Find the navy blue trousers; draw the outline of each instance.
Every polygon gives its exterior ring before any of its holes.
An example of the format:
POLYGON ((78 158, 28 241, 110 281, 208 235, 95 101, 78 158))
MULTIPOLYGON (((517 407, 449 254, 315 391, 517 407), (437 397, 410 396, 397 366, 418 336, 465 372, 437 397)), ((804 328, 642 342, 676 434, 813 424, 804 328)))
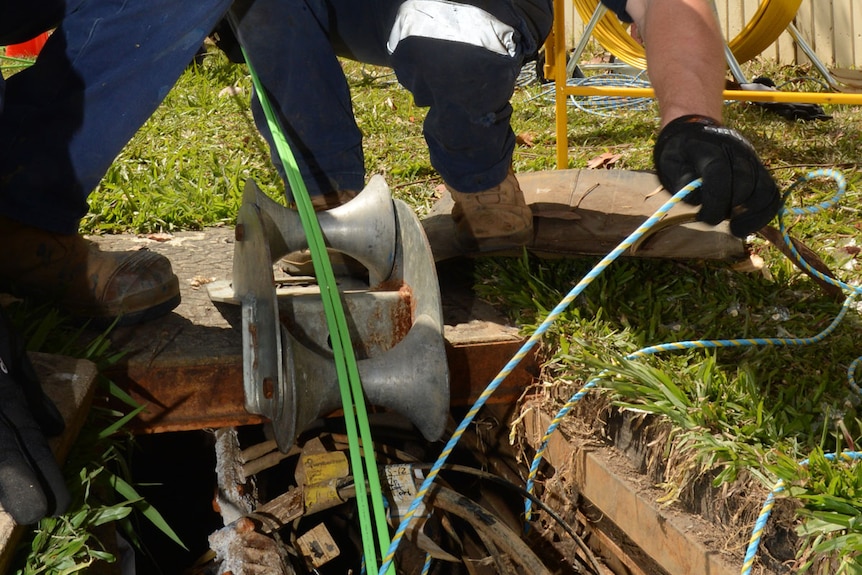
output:
POLYGON ((15 33, 47 11, 62 12, 62 23, 50 37, 34 65, 7 79, 0 117, 0 213, 21 222, 60 233, 77 233, 80 219, 87 211, 86 197, 95 188, 121 150, 163 100, 214 26, 218 23, 230 5, 230 0, 31 0, 3 3, 20 5, 17 14, 0 18, 0 37, 15 40, 15 33))
MULTIPOLYGON (((513 29, 509 53, 501 54, 473 44, 420 35, 406 35, 392 52, 386 46, 401 0, 257 0, 236 5, 233 10, 237 33, 274 106, 311 195, 339 189, 361 189, 365 182, 362 136, 353 116, 349 89, 337 55, 392 68, 419 106, 428 106, 424 130, 432 164, 448 184, 465 193, 494 187, 505 178, 515 145, 509 100, 524 60, 537 50, 547 32, 507 0, 492 2, 495 20, 513 29)), ((75 233, 87 207, 86 200, 123 147, 163 100, 204 40, 230 7, 231 0, 32 0, 33 15, 46 14, 45 6, 62 6, 62 21, 33 66, 8 78, 0 116, 0 214, 42 228, 62 233, 75 233)), ((6 15, 0 8, 0 40, 19 41, 13 34, 27 14, 6 15)), ((257 102, 254 113, 262 134, 271 139, 257 102)), ((549 26, 551 2, 547 2, 547 21, 549 26)))

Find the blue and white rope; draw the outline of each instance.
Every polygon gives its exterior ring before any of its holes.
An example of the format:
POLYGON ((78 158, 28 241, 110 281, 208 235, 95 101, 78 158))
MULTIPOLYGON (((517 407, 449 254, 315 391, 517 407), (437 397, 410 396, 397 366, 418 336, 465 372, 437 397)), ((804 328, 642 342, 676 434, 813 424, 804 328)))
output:
MULTIPOLYGON (((625 361, 650 356, 661 352, 688 349, 705 349, 731 347, 764 346, 799 346, 815 344, 823 340, 835 330, 845 316, 852 302, 852 298, 847 298, 839 312, 830 324, 817 335, 806 338, 756 338, 717 340, 700 340, 673 342, 644 348, 626 356, 625 361)), ((537 473, 550 439, 565 417, 578 401, 584 397, 589 389, 594 388, 602 378, 608 374, 609 370, 604 370, 586 384, 565 403, 552 420, 543 437, 531 464, 525 489, 532 494, 537 473)), ((525 499, 525 519, 530 520, 532 503, 530 499, 525 499)))
POLYGON ((543 336, 553 323, 580 293, 614 261, 639 239, 685 197, 702 184, 699 178, 675 194, 668 201, 597 264, 563 299, 549 314, 528 339, 486 388, 462 420, 429 472, 393 536, 389 549, 383 559, 379 575, 383 575, 392 562, 401 540, 414 515, 449 456, 476 415, 499 386, 543 336))
MULTIPOLYGON (((790 187, 788 193, 797 186, 812 179, 826 177, 835 180, 837 190, 829 199, 814 206, 795 208, 782 207, 779 213, 779 228, 785 242, 790 249, 792 256, 809 272, 825 282, 839 286, 850 293, 844 302, 839 312, 828 327, 815 336, 804 338, 754 338, 719 340, 702 340, 675 342, 644 348, 627 356, 626 360, 644 357, 665 351, 696 348, 743 347, 748 346, 798 346, 815 344, 821 341, 833 332, 844 318, 856 296, 862 292, 862 288, 857 287, 827 276, 812 268, 797 251, 787 233, 784 224, 784 215, 809 215, 833 207, 846 191, 846 180, 838 171, 825 169, 814 171, 801 178, 790 187)), ((541 441, 530 467, 526 488, 528 492, 532 492, 539 466, 546 450, 551 436, 574 405, 607 374, 609 370, 605 370, 586 384, 566 402, 554 417, 541 441)), ((756 552, 766 519, 774 504, 775 493, 779 491, 773 490, 768 497, 754 530, 749 548, 756 552)), ((861 357, 853 361, 848 369, 848 378, 850 386, 862 396, 862 392, 855 381, 855 371, 862 361, 861 357)), ((525 516, 528 521, 531 515, 531 499, 525 499, 525 516)), ((741 575, 747 575, 750 570, 751 561, 746 558, 741 575)))
MULTIPOLYGON (((742 568, 741 575, 750 575, 763 533, 769 517, 774 507, 776 495, 785 490, 785 484, 783 480, 779 479, 774 486, 768 495, 761 509, 752 532, 746 551, 742 568)), ((862 459, 862 453, 854 451, 844 451, 839 454, 841 458, 847 461, 852 461, 862 459)), ((833 453, 828 453, 823 456, 830 461, 834 461, 837 455, 833 453)), ((810 460, 806 459, 799 462, 799 465, 803 467, 808 465, 810 460)))
MULTIPOLYGON (((444 464, 467 428, 488 399, 578 295, 615 260, 638 240, 676 204, 702 183, 696 180, 676 194, 662 207, 592 269, 549 314, 519 350, 481 394, 455 431, 426 477, 396 531, 380 568, 379 575, 383 575, 391 565, 403 535, 444 464)), ((851 292, 833 322, 819 334, 806 338, 755 338, 675 342, 644 348, 630 355, 627 359, 643 357, 663 351, 696 348, 736 347, 757 345, 788 346, 809 345, 821 341, 834 331, 846 314, 855 295, 862 293, 862 289, 823 275, 812 268, 796 251, 783 226, 783 216, 787 214, 810 214, 833 206, 846 189, 846 183, 842 175, 833 170, 818 170, 801 179, 794 186, 817 177, 832 177, 838 186, 838 192, 826 202, 807 208, 782 208, 779 213, 782 236, 796 259, 806 269, 821 279, 851 292)), ((588 383, 569 400, 555 417, 544 437, 531 466, 527 487, 528 491, 532 489, 536 473, 550 436, 574 404, 593 388, 606 372, 602 373, 588 383)), ((759 544, 759 538, 774 503, 775 494, 784 489, 780 481, 764 505, 749 546, 754 554, 759 544)), ((848 370, 848 376, 854 389, 859 390, 854 381, 855 371, 862 358, 858 358, 848 370)), ((527 519, 530 514, 530 502, 528 498, 526 505, 527 519)))

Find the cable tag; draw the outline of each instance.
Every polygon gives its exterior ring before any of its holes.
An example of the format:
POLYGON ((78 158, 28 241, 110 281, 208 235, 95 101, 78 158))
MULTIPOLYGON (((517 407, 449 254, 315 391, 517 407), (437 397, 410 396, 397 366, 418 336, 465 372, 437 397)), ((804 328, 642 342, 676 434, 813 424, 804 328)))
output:
MULTIPOLYGON (((424 479, 421 470, 415 469, 409 464, 394 464, 385 466, 384 470, 391 497, 390 516, 393 522, 400 522, 407 512, 417 493, 416 480, 424 479)), ((420 503, 415 512, 415 516, 420 517, 426 515, 426 509, 424 503, 420 503)))
POLYGON ((320 523, 297 539, 297 544, 300 552, 313 569, 317 569, 340 554, 340 550, 325 525, 320 523))

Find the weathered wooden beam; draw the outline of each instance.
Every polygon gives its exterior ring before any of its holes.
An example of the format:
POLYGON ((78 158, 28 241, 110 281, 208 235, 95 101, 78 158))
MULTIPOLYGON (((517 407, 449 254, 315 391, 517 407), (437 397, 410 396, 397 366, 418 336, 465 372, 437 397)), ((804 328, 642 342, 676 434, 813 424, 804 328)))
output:
MULTIPOLYGON (((739 571, 727 555, 707 545, 699 538, 698 533, 706 533, 716 538, 718 526, 707 523, 703 518, 674 509, 661 508, 632 477, 637 477, 637 473, 627 463, 624 457, 614 457, 612 449, 599 450, 580 447, 557 432, 550 437, 544 459, 552 467, 570 469, 565 480, 596 509, 599 514, 624 532, 630 541, 669 574, 684 574, 733 575, 739 571)), ((536 449, 551 420, 550 416, 536 407, 524 412, 525 440, 536 449)))

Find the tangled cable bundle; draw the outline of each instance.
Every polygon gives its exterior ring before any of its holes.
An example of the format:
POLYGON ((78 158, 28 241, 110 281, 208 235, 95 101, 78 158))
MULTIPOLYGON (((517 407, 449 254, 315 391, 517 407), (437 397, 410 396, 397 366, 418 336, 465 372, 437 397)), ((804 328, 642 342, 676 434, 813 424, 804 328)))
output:
MULTIPOLYGON (((653 103, 653 98, 620 96, 579 96, 569 95, 568 104, 582 111, 604 117, 618 117, 617 113, 620 109, 637 110, 647 110, 653 103)), ((635 88, 651 88, 649 81, 643 77, 644 72, 634 76, 622 73, 610 73, 596 74, 580 78, 569 78, 566 82, 568 86, 593 86, 635 88)), ((555 97, 555 90, 552 83, 550 88, 544 91, 537 96, 553 101, 555 97)))

